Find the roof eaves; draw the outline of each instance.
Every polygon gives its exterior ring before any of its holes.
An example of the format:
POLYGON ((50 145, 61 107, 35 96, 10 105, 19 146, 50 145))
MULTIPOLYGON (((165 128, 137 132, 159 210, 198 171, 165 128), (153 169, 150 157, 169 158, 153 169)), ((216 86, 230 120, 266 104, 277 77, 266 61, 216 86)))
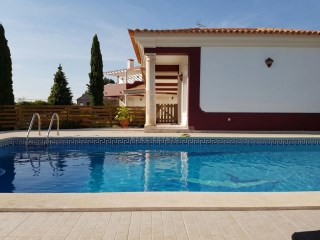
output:
POLYGON ((140 53, 139 48, 135 40, 134 34, 135 36, 135 30, 129 29, 128 30, 129 34, 134 50, 139 64, 140 63, 141 65, 141 57, 140 53))

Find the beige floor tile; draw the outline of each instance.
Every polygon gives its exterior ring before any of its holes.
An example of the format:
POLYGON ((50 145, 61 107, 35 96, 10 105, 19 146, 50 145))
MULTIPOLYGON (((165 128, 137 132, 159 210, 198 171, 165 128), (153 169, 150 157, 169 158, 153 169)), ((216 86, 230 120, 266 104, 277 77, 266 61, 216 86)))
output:
POLYGON ((2 236, 0 239, 7 240, 16 240, 18 238, 16 237, 6 237, 2 238, 2 236))
POLYGON ((60 237, 67 237, 70 233, 70 232, 73 228, 79 219, 82 215, 82 213, 78 212, 74 213, 71 213, 71 214, 68 218, 63 225, 60 226, 58 230, 56 236, 55 234, 55 238, 60 237))
POLYGON ((20 236, 15 239, 17 240, 29 240, 30 237, 28 236, 20 236))
POLYGON ((80 240, 87 240, 91 238, 96 227, 99 221, 102 214, 101 212, 96 212, 92 213, 87 213, 87 221, 85 225, 78 238, 80 240))
POLYGON ((218 212, 211 212, 211 217, 217 225, 225 239, 238 239, 237 235, 233 232, 232 226, 229 222, 233 220, 232 219, 229 212, 222 212, 216 211, 218 212))
POLYGON ((118 227, 121 219, 121 212, 112 212, 110 220, 107 227, 106 226, 106 231, 104 235, 104 239, 115 239, 117 232, 118 227))
POLYGON ((40 239, 43 240, 53 240, 54 238, 54 236, 44 236, 40 239))
POLYGON ((197 227, 198 231, 200 235, 200 239, 213 239, 212 235, 211 234, 210 230, 203 217, 202 212, 194 211, 196 212, 192 212, 192 216, 197 227))
POLYGON ((212 216, 212 212, 208 211, 204 211, 203 213, 202 211, 202 215, 211 233, 211 235, 213 238, 214 239, 225 239, 224 235, 221 229, 218 224, 212 216))
POLYGON ((162 213, 159 211, 153 211, 152 214, 152 233, 153 239, 163 239, 164 237, 164 233, 162 217, 162 213))
POLYGON ((117 231, 116 238, 114 239, 119 240, 124 240, 128 239, 129 230, 131 221, 132 213, 130 212, 123 212, 121 215, 121 217, 117 231))
POLYGON ((175 230, 176 238, 180 240, 181 238, 181 240, 185 239, 189 239, 185 224, 183 220, 182 213, 179 211, 175 212, 173 212, 172 215, 174 226, 175 230))
POLYGON ((235 219, 239 225, 247 235, 249 239, 254 240, 258 238, 259 236, 259 235, 255 227, 255 226, 252 225, 249 217, 241 211, 233 211, 235 212, 230 212, 230 213, 235 219))
POLYGON ((63 213, 59 212, 55 213, 49 213, 48 212, 49 216, 46 222, 46 223, 43 227, 45 230, 46 228, 46 233, 44 234, 43 239, 52 239, 55 237, 59 230, 64 224, 66 217, 63 213))
MULTIPOLYGON (((79 217, 79 218, 75 224, 70 230, 70 231, 67 236, 66 239, 78 239, 81 233, 85 227, 87 223, 89 217, 87 212, 83 212, 79 217)), ((57 236, 55 237, 59 237, 61 236, 57 236)))
POLYGON ((129 228, 129 232, 128 239, 131 240, 140 239, 141 223, 142 214, 139 210, 139 212, 132 212, 131 220, 129 228))
POLYGON ((152 239, 152 212, 144 211, 142 213, 141 219, 141 223, 140 238, 143 239, 152 239))
POLYGON ((0 215, 0 223, 1 221, 0 228, 0 238, 3 237, 7 236, 13 231, 31 215, 27 213, 3 213, 1 214, 0 215))
POLYGON ((29 213, 29 217, 18 226, 11 232, 9 236, 25 237, 26 238, 32 235, 35 228, 39 223, 39 217, 42 216, 42 218, 47 216, 46 215, 39 213, 29 213))
POLYGON ((101 215, 99 220, 96 226, 96 227, 93 232, 91 239, 103 239, 103 235, 104 236, 107 229, 107 227, 111 218, 112 213, 110 212, 103 212, 101 215))
POLYGON ((182 212, 182 217, 188 234, 188 238, 191 239, 200 239, 200 235, 197 228, 196 223, 194 221, 192 214, 192 212, 182 212))
POLYGON ((163 211, 162 214, 162 218, 164 234, 164 239, 176 239, 175 228, 174 229, 174 224, 172 216, 172 212, 168 211, 163 211))

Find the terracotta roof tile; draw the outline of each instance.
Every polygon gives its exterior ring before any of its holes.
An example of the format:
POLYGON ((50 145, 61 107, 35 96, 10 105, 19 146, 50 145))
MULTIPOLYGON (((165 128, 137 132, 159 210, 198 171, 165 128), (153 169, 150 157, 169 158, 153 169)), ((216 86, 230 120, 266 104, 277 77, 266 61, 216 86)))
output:
POLYGON ((129 29, 129 33, 155 33, 178 34, 184 33, 190 34, 272 34, 295 35, 320 35, 320 31, 308 30, 291 29, 281 28, 187 28, 185 29, 164 29, 160 30, 146 29, 129 29))

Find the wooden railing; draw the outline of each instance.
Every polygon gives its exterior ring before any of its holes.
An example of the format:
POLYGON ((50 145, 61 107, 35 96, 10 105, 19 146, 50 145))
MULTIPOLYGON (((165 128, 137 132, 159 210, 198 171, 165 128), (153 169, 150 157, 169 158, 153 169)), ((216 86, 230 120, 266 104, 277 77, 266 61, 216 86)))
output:
POLYGON ((156 119, 157 123, 178 123, 178 105, 176 104, 157 104, 156 107, 156 119))
MULTIPOLYGON (((58 113, 60 120, 60 128, 75 128, 98 127, 111 127, 115 125, 119 125, 118 121, 114 120, 118 108, 114 106, 76 106, 74 105, 70 106, 48 105, 2 105, 0 108, 0 130, 15 129, 27 129, 33 114, 38 112, 41 117, 42 129, 47 129, 52 115, 54 113, 58 113)), ((145 109, 142 107, 128 107, 131 114, 134 116, 130 126, 143 126, 145 122, 145 109)))

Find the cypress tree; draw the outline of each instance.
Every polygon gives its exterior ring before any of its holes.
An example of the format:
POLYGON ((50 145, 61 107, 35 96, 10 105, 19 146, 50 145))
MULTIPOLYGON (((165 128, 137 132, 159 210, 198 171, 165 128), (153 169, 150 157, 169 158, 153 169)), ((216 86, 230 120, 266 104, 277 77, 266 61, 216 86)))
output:
POLYGON ((67 86, 68 84, 65 74, 62 70, 61 64, 60 64, 56 73, 54 76, 54 83, 51 89, 51 92, 49 97, 48 98, 48 103, 54 105, 71 105, 72 103, 72 94, 70 88, 67 86))
POLYGON ((11 57, 10 50, 7 43, 7 39, 5 37, 5 32, 4 28, 2 24, 0 24, 0 105, 13 105, 14 103, 13 85, 12 76, 12 62, 11 57))
POLYGON ((96 33, 93 39, 91 50, 91 59, 90 63, 91 67, 91 71, 89 75, 90 80, 88 85, 87 85, 90 98, 90 105, 98 106, 99 105, 103 105, 103 92, 104 88, 103 73, 103 64, 102 57, 100 49, 100 44, 97 37, 96 33))

